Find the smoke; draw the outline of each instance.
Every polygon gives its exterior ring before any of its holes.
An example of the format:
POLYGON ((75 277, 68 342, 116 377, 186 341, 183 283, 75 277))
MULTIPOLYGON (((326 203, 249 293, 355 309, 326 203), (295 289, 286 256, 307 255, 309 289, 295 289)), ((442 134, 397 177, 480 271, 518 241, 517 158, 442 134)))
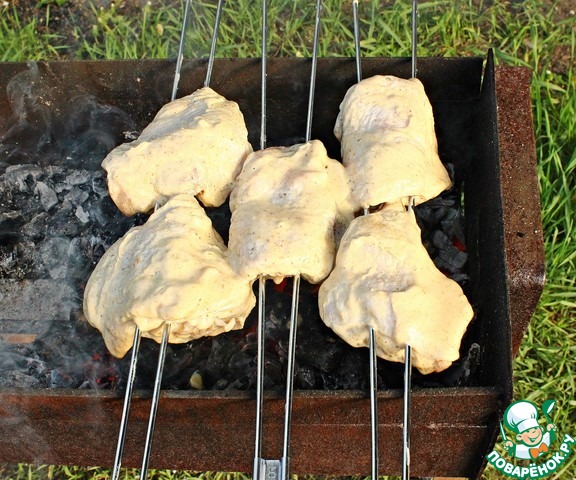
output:
POLYGON ((107 153, 132 134, 134 123, 128 114, 116 107, 104 104, 96 98, 59 78, 44 64, 29 63, 28 69, 17 74, 7 83, 6 94, 11 111, 6 130, 0 133, 0 282, 0 385, 27 388, 65 387, 74 388, 110 388, 117 376, 117 367, 107 354, 98 332, 88 326, 81 316, 83 288, 94 266, 107 248, 133 225, 143 221, 142 217, 129 218, 122 216, 108 196, 105 174, 99 165, 107 153))
POLYGON ((117 145, 129 138, 135 127, 132 119, 123 111, 116 107, 102 104, 92 95, 81 91, 72 85, 66 85, 44 65, 40 66, 36 63, 29 63, 28 69, 14 76, 9 82, 6 88, 7 96, 11 111, 7 130, 0 134, 0 162, 9 165, 32 163, 40 165, 59 165, 90 170, 97 170, 106 154, 117 145))

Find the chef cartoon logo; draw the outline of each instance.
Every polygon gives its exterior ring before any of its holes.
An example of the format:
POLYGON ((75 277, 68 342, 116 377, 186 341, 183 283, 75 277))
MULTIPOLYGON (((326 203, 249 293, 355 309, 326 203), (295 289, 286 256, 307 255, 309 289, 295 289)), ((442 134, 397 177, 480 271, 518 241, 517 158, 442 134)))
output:
POLYGON ((556 427, 550 420, 549 413, 554 409, 555 401, 549 400, 543 404, 543 412, 548 423, 545 427, 541 426, 538 421, 538 408, 532 403, 525 400, 520 400, 509 405, 504 414, 504 423, 507 428, 515 434, 512 439, 505 437, 505 433, 501 424, 501 431, 503 435, 504 443, 504 447, 508 453, 517 458, 522 459, 533 460, 549 452, 550 446, 556 439, 556 427))
POLYGON ((543 478, 555 472, 564 463, 571 453, 575 442, 573 438, 566 434, 559 443, 557 428, 550 416, 556 405, 556 400, 548 400, 543 403, 541 409, 546 423, 541 424, 538 406, 528 400, 520 400, 510 404, 504 413, 503 420, 500 424, 500 430, 502 438, 502 445, 508 457, 524 461, 517 465, 509 461, 494 450, 487 457, 490 463, 501 472, 512 478, 524 479, 543 478))

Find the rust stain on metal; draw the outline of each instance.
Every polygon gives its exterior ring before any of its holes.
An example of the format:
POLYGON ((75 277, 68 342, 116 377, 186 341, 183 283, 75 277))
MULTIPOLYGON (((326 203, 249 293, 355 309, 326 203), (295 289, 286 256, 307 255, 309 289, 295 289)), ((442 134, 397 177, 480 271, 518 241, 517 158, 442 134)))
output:
POLYGON ((498 106, 498 140, 500 149, 501 177, 508 282, 510 294, 510 309, 512 328, 512 344, 513 356, 517 354, 524 335, 541 294, 545 280, 545 267, 540 199, 537 174, 537 164, 530 93, 531 70, 520 67, 499 67, 496 71, 496 91, 498 106))

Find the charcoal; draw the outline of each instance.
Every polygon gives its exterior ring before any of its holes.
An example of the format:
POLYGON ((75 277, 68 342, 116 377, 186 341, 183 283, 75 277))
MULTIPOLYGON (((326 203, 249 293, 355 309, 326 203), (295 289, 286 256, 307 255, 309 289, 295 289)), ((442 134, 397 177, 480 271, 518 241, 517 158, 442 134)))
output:
POLYGON ((435 230, 431 236, 432 242, 435 247, 440 250, 448 248, 452 243, 446 234, 440 230, 435 230))
POLYGON ((5 212, 0 212, 0 243, 4 244, 7 243, 12 243, 14 239, 18 237, 18 231, 25 221, 20 212, 12 210, 5 212))
POLYGON ((84 185, 90 183, 93 177, 89 171, 83 170, 74 170, 68 175, 67 175, 65 180, 67 184, 74 186, 84 185))
POLYGON ((39 249, 39 256, 43 266, 48 272, 51 279, 66 279, 68 260, 68 252, 70 248, 71 241, 67 238, 63 237, 51 237, 40 244, 39 249))
POLYGON ((34 216, 27 224, 22 227, 21 232, 23 235, 32 239, 36 240, 44 238, 47 232, 48 227, 51 218, 49 214, 45 212, 41 212, 34 216))
POLYGON ((73 386, 76 382, 75 378, 67 373, 60 371, 60 369, 53 369, 50 373, 50 388, 69 388, 73 386))
POLYGON ((75 187, 70 190, 64 197, 64 200, 68 201, 75 206, 79 206, 86 202, 90 196, 87 190, 81 188, 75 187))
POLYGON ((241 347, 236 340, 227 335, 220 335, 212 339, 212 347, 206 362, 204 369, 204 375, 209 383, 215 383, 222 378, 226 376, 228 367, 231 362, 235 364, 234 368, 238 368, 236 364, 242 365, 246 357, 241 356, 237 358, 232 362, 232 357, 240 352, 241 347))
POLYGON ((40 201, 45 211, 48 212, 55 206, 58 204, 58 197, 55 191, 45 183, 40 181, 36 183, 35 192, 40 197, 40 201))
POLYGON ((220 379, 214 384, 213 389, 216 390, 225 390, 229 383, 228 380, 223 378, 224 379, 220 379))
POLYGON ((109 197, 105 197, 100 200, 97 200, 91 203, 89 207, 89 216, 101 226, 103 227, 107 225, 113 221, 117 216, 117 210, 115 210, 115 207, 109 197))
POLYGON ((300 389, 316 389, 320 387, 318 380, 317 372, 313 368, 309 367, 301 367, 297 369, 295 377, 295 386, 300 389))
POLYGON ((106 180, 105 176, 103 172, 99 171, 100 172, 94 172, 91 182, 92 191, 96 193, 100 197, 108 197, 108 189, 106 180))
POLYGON ((90 257, 90 253, 92 249, 90 240, 82 237, 76 237, 70 241, 67 254, 66 273, 67 278, 83 280, 87 278, 92 269, 92 263, 90 257))
POLYGON ((319 334, 305 335, 299 335, 297 345, 297 357, 298 361, 315 368, 323 372, 330 372, 337 366, 344 352, 344 346, 342 342, 336 341, 332 336, 319 334))
POLYGON ((48 227, 48 232, 50 236, 74 237, 80 233, 81 229, 79 222, 74 213, 71 209, 71 205, 62 204, 62 208, 51 217, 51 221, 48 227))
POLYGON ((459 242, 463 247, 465 244, 465 237, 463 229, 463 220, 461 217, 461 212, 456 209, 449 209, 446 213, 442 219, 441 222, 442 231, 450 238, 459 242))
POLYGON ((84 209, 81 205, 77 207, 75 211, 75 215, 82 224, 86 224, 90 221, 90 217, 88 213, 84 210, 84 209))
POLYGON ((256 352, 251 348, 244 348, 231 356, 228 365, 229 375, 235 378, 248 376, 255 367, 256 352))
POLYGON ((347 348, 340 361, 337 369, 330 373, 320 372, 320 376, 323 388, 331 390, 350 389, 366 389, 369 382, 368 359, 368 349, 357 349, 347 348))
POLYGON ((36 181, 42 174, 43 172, 41 168, 35 165, 27 164, 21 165, 12 165, 8 167, 5 172, 4 180, 6 184, 12 187, 16 187, 21 192, 28 192, 32 191, 36 181))
POLYGON ((438 269, 452 273, 456 273, 460 272, 467 262, 468 256, 466 252, 459 251, 456 247, 449 247, 439 251, 437 257, 433 260, 438 269))
POLYGON ((9 277, 18 267, 18 262, 17 249, 14 245, 14 247, 6 249, 4 247, 0 247, 0 276, 5 277, 9 277))

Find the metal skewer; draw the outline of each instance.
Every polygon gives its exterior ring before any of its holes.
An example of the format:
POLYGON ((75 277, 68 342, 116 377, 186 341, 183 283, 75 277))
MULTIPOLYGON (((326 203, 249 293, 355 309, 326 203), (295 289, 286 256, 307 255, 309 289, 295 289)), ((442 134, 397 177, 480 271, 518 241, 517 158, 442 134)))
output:
MULTIPOLYGON (((258 279, 258 331, 256 403, 255 436, 255 450, 253 468, 253 480, 258 480, 262 478, 269 478, 275 480, 280 476, 280 462, 273 462, 262 458, 262 431, 264 376, 265 324, 265 291, 266 279, 265 275, 260 275, 258 279)), ((261 28, 262 32, 261 55, 261 112, 260 135, 260 149, 264 150, 266 146, 266 104, 267 80, 267 0, 262 0, 262 13, 261 28)))
MULTIPOLYGON (((263 459, 261 453, 263 403, 264 365, 264 342, 265 330, 264 326, 265 304, 265 275, 259 275, 258 317, 257 398, 255 455, 253 479, 258 480, 285 480, 289 479, 291 421, 295 356, 298 319, 299 292, 300 286, 300 275, 294 275, 290 319, 285 406, 283 446, 283 452, 280 461, 263 459)), ((307 117, 307 123, 305 141, 310 142, 313 112, 314 94, 317 68, 318 43, 322 5, 322 0, 317 0, 309 99, 307 117)), ((262 23, 263 38, 262 43, 262 106, 261 129, 261 149, 266 148, 266 57, 267 23, 266 0, 263 0, 262 23)))
MULTIPOLYGON (((378 478, 379 464, 378 427, 377 377, 377 358, 375 344, 375 334, 374 329, 371 325, 369 328, 369 355, 370 361, 369 365, 370 381, 370 401, 371 423, 371 474, 373 479, 378 478)), ((353 0, 353 11, 354 33, 356 64, 357 81, 360 82, 362 78, 359 19, 358 10, 358 0, 353 0)), ((369 209, 365 208, 363 214, 368 215, 369 209)))
MULTIPOLYGON (((126 435, 127 426, 135 378, 137 369, 138 356, 143 332, 137 327, 135 328, 132 352, 120 426, 112 476, 112 480, 116 480, 119 478, 126 435)), ((170 323, 164 323, 158 358, 157 369, 154 383, 154 387, 145 443, 140 476, 141 480, 147 478, 147 473, 152 445, 152 441, 159 400, 166 353, 171 327, 170 323)), ((191 0, 186 0, 181 30, 181 34, 171 95, 171 102, 176 99, 183 60, 183 52, 191 0)), ((224 0, 219 0, 218 4, 206 77, 204 84, 205 88, 209 85, 212 73, 216 42, 217 40, 221 13, 224 0)), ((158 209, 158 204, 155 204, 154 212, 158 209)))
MULTIPOLYGON (((405 349, 404 384, 403 409, 403 448, 402 471, 402 480, 408 480, 410 477, 410 442, 411 420, 411 395, 412 373, 412 359, 411 346, 406 343, 405 349)), ((417 74, 417 0, 412 0, 412 37, 411 60, 411 74, 412 78, 416 78, 417 74)), ((410 212, 413 209, 414 203, 414 197, 410 196, 408 202, 408 208, 410 212)))

